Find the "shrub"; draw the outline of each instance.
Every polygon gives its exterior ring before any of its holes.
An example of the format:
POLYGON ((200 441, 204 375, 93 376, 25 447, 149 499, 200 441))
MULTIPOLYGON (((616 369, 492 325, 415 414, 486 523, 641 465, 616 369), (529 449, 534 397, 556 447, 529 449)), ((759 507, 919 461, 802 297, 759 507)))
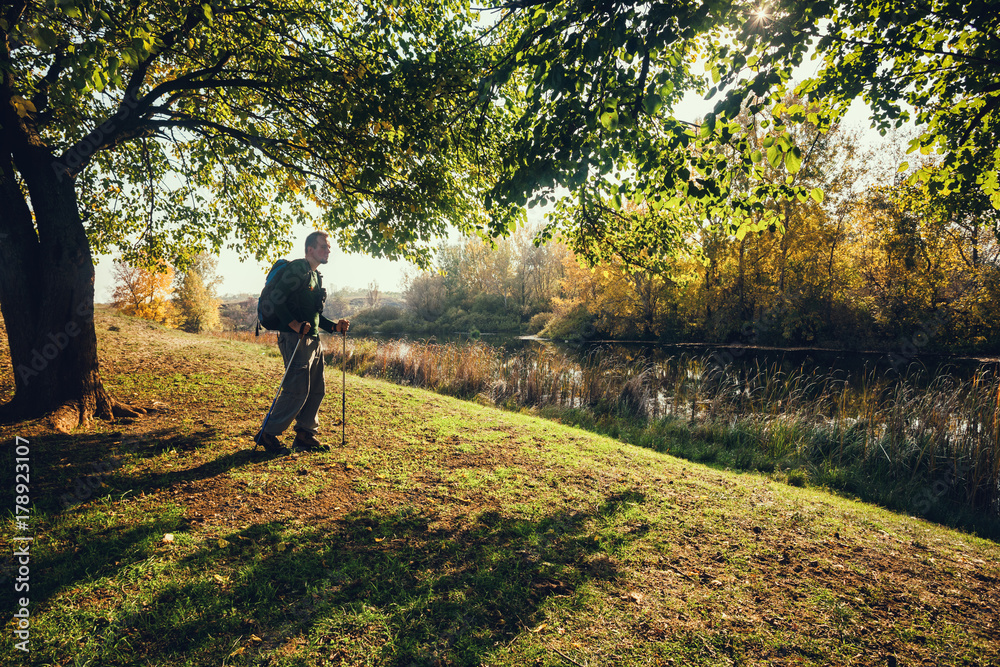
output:
POLYGON ((579 304, 561 317, 554 316, 541 333, 545 336, 550 338, 584 340, 592 338, 597 334, 594 325, 595 318, 587 309, 585 305, 579 304))
POLYGON ((537 334, 546 328, 555 316, 553 312, 540 312, 531 317, 527 326, 527 333, 531 335, 537 334))
POLYGON ((370 334, 381 331, 384 323, 394 320, 398 320, 402 318, 403 312, 400 307, 392 305, 388 305, 377 308, 361 310, 351 318, 351 327, 350 332, 356 336, 370 335, 370 334))
POLYGON ((507 311, 505 300, 502 296, 493 294, 478 294, 474 299, 471 308, 472 312, 489 314, 504 313, 507 311))

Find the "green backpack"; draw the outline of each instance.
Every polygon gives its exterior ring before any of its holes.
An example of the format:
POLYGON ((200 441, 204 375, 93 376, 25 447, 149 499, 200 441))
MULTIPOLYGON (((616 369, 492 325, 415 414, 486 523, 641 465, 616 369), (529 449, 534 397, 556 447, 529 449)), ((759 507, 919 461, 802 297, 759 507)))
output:
POLYGON ((266 277, 265 284, 259 298, 257 308, 257 336, 261 327, 270 330, 281 330, 284 323, 280 322, 276 314, 275 299, 275 289, 279 282, 278 277, 290 262, 286 259, 279 259, 273 264, 266 277))

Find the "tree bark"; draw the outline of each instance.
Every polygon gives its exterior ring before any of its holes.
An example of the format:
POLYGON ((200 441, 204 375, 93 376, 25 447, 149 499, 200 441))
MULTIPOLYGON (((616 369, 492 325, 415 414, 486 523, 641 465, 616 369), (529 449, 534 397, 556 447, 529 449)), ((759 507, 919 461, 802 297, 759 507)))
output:
POLYGON ((78 213, 74 179, 53 167, 54 159, 47 147, 11 127, 12 119, 5 115, 0 168, 0 309, 6 326, 15 383, 15 397, 0 410, 0 418, 5 421, 48 416, 54 428, 63 432, 87 423, 91 417, 109 418, 136 412, 118 407, 103 387, 99 367, 94 319, 94 268, 87 234, 78 213))

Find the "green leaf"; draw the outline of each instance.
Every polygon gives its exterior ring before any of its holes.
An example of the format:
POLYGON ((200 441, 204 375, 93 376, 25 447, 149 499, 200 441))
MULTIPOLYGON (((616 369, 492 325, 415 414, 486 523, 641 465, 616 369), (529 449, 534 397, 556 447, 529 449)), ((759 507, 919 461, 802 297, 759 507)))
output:
POLYGON ((779 149, 776 145, 771 145, 767 150, 767 159, 769 163, 773 168, 777 169, 781 162, 781 153, 779 149))
POLYGON ((818 203, 822 203, 824 199, 824 194, 821 188, 817 187, 812 189, 809 194, 811 198, 818 203))
POLYGON ((51 28, 45 27, 39 27, 36 32, 36 35, 34 40, 37 47, 42 50, 46 50, 55 46, 58 42, 58 36, 51 28))
POLYGON ((652 115, 656 114, 662 107, 662 98, 657 94, 651 94, 644 97, 644 107, 647 114, 652 115))
POLYGON ((801 156, 801 152, 798 147, 794 147, 785 154, 785 167, 789 173, 794 174, 800 170, 802 161, 801 156))
POLYGON ((93 89, 101 92, 104 88, 104 83, 105 83, 100 70, 95 69, 92 74, 90 78, 90 84, 93 89))
POLYGON ((897 170, 897 173, 905 172, 909 169, 909 165, 908 162, 904 161, 899 166, 897 170))

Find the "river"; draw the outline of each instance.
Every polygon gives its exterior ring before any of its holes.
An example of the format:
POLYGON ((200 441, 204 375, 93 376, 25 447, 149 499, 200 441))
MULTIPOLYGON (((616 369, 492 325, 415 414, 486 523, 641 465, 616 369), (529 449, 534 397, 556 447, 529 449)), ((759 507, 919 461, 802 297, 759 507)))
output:
POLYGON ((784 348, 733 345, 729 346, 693 343, 683 344, 663 344, 647 342, 606 340, 581 342, 542 339, 534 336, 513 336, 505 334, 482 334, 477 340, 461 334, 428 337, 369 336, 379 341, 406 340, 412 344, 463 344, 474 340, 503 350, 510 355, 539 347, 560 352, 581 364, 608 356, 627 364, 658 364, 672 358, 695 358, 714 366, 729 366, 734 370, 781 369, 784 373, 795 372, 813 375, 833 374, 852 384, 866 377, 878 376, 882 377, 905 376, 918 383, 944 374, 966 381, 980 372, 1000 373, 1000 358, 992 357, 929 353, 901 346, 894 352, 856 351, 804 347, 784 348))

